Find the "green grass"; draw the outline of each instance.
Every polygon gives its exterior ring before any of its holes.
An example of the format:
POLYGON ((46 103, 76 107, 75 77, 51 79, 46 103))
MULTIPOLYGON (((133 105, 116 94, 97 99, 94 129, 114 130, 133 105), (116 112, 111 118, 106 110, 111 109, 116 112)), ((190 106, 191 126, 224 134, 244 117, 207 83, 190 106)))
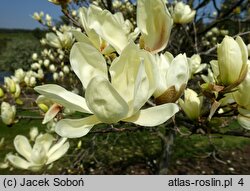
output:
POLYGON ((32 61, 31 58, 32 53, 41 51, 40 43, 34 32, 30 31, 17 31, 15 30, 11 31, 6 31, 0 30, 0 70, 3 71, 12 71, 18 68, 29 69, 29 67, 32 61))
MULTIPOLYGON (((116 173, 120 173, 129 166, 133 166, 135 164, 153 164, 153 161, 159 162, 161 155, 161 140, 154 131, 146 130, 131 132, 97 134, 90 133, 84 137, 76 139, 70 139, 70 149, 65 157, 56 162, 50 170, 45 170, 41 172, 34 173, 32 172, 14 169, 13 171, 5 170, 0 170, 0 174, 37 174, 41 173, 50 174, 58 174, 63 173, 80 174, 82 173, 87 174, 96 173, 90 170, 93 169, 98 169, 97 173, 101 174, 116 173), (78 141, 82 141, 81 149, 77 148, 78 141)), ((212 152, 216 149, 225 151, 239 149, 250 144, 250 139, 248 138, 232 136, 224 136, 216 134, 213 134, 211 140, 205 135, 194 135, 187 137, 182 137, 178 135, 175 138, 171 159, 173 161, 184 158, 189 159, 200 156, 204 156, 212 152)), ((8 152, 15 152, 13 145, 13 139, 17 134, 21 134, 27 136, 30 128, 36 125, 42 133, 47 126, 41 125, 41 120, 31 120, 23 119, 12 127, 8 127, 0 122, 1 133, 0 137, 5 137, 5 144, 0 150, 0 158, 3 159, 8 152)), ((107 128, 107 125, 99 125, 92 130, 107 128)), ((36 113, 30 112, 22 112, 22 115, 37 115, 36 113)), ((232 125, 234 129, 240 127, 234 121, 232 125)), ((164 132, 164 130, 161 126, 158 130, 164 132)))

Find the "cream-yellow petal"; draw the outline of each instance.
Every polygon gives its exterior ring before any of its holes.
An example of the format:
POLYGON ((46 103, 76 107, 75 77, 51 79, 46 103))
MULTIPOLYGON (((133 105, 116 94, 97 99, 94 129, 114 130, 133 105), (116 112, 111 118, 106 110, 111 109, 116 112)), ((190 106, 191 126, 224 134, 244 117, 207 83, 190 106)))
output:
POLYGON ((237 118, 239 124, 244 128, 248 130, 250 130, 250 117, 242 116, 244 115, 239 114, 237 118))
POLYGON ((93 5, 90 6, 89 28, 93 29, 99 36, 113 46, 118 53, 120 54, 121 52, 124 48, 129 42, 129 37, 128 39, 129 34, 124 28, 123 24, 120 23, 115 16, 111 14, 108 10, 102 10, 99 8, 93 5))
POLYGON ((55 139, 51 134, 45 133, 47 134, 41 134, 38 136, 37 137, 35 141, 35 143, 33 147, 34 150, 35 147, 39 148, 38 150, 39 150, 41 149, 38 147, 41 147, 41 145, 46 153, 49 151, 49 150, 52 144, 55 139))
POLYGON ((6 159, 7 157, 7 159, 14 167, 22 169, 28 169, 32 164, 29 162, 18 156, 11 154, 7 154, 6 159))
POLYGON ((32 148, 28 140, 25 136, 19 135, 17 135, 14 140, 14 145, 17 152, 29 161, 30 161, 31 157, 32 148))
POLYGON ((59 139, 57 143, 52 146, 47 153, 48 158, 49 157, 57 150, 67 141, 67 138, 63 137, 59 139))
POLYGON ((43 124, 45 124, 51 120, 57 115, 60 110, 60 106, 57 104, 53 104, 46 113, 44 117, 44 119, 42 123, 43 124))
POLYGON ((164 104, 146 109, 138 111, 135 115, 129 118, 123 119, 123 121, 130 122, 143 126, 156 126, 164 123, 179 111, 179 109, 177 105, 173 103, 166 103, 168 104, 164 104))
POLYGON ((127 104, 124 100, 114 88, 107 79, 102 77, 103 76, 97 76, 91 80, 86 90, 85 95, 86 100, 87 104, 90 109, 99 120, 105 123, 113 123, 118 122, 118 121, 126 116, 129 110, 129 108, 127 104))
POLYGON ((76 138, 84 136, 89 132, 94 125, 101 123, 100 120, 97 119, 96 116, 93 115, 91 116, 80 119, 63 119, 58 122, 55 127, 55 132, 61 136, 63 137, 72 138, 76 138))
POLYGON ((84 98, 78 95, 66 90, 66 89, 60 86, 53 84, 48 84, 46 85, 38 86, 34 88, 35 90, 36 91, 41 94, 55 102, 69 109, 85 113, 91 113, 91 112, 87 106, 84 98))
POLYGON ((57 160, 63 156, 68 150, 70 145, 69 146, 69 142, 67 142, 62 145, 50 155, 46 164, 49 164, 57 160))
POLYGON ((102 76, 108 79, 108 75, 106 62, 104 58, 100 52, 93 46, 87 43, 79 42, 75 43, 71 50, 70 55, 70 61, 72 68, 82 83, 83 87, 86 88, 90 80, 96 76, 102 76))
POLYGON ((163 1, 161 0, 138 0, 137 3, 137 24, 142 34, 142 40, 144 41, 145 49, 151 52, 156 53, 164 49, 166 46, 168 42, 173 22, 173 21, 163 1))
POLYGON ((189 68, 186 56, 185 54, 180 54, 174 58, 169 67, 167 72, 166 81, 167 87, 175 86, 176 90, 179 91, 182 85, 187 84, 189 77, 189 68))

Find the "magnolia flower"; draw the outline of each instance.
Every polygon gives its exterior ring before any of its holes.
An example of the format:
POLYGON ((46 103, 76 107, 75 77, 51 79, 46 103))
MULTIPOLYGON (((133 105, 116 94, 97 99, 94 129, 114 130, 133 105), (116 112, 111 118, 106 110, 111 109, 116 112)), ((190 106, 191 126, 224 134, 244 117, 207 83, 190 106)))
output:
POLYGON ((42 21, 42 16, 43 18, 44 14, 43 12, 37 13, 39 12, 34 12, 33 16, 31 17, 34 19, 40 22, 42 21))
POLYGON ((48 67, 50 63, 50 60, 46 59, 45 59, 43 63, 45 67, 48 67))
POLYGON ((194 120, 194 119, 198 119, 200 117, 202 105, 203 103, 203 97, 198 97, 198 94, 194 91, 191 89, 187 88, 184 92, 184 101, 181 99, 179 99, 179 103, 181 107, 189 119, 194 120))
POLYGON ((16 86, 16 90, 14 94, 14 97, 17 98, 20 96, 21 92, 21 88, 19 84, 17 82, 16 86))
POLYGON ((159 57, 158 55, 155 56, 156 60, 156 67, 157 71, 156 80, 157 84, 156 89, 154 93, 155 100, 157 104, 159 104, 173 102, 177 101, 179 97, 180 97, 184 90, 188 81, 189 75, 189 68, 186 56, 185 54, 180 54, 174 58, 171 53, 167 52, 163 55, 162 53, 159 57))
POLYGON ((50 23, 52 21, 52 17, 48 14, 46 14, 45 19, 46 21, 50 23))
POLYGON ((12 107, 9 103, 5 102, 2 102, 1 107, 1 118, 4 124, 9 125, 13 124, 15 119, 16 111, 16 107, 13 105, 12 107))
POLYGON ((126 45, 132 40, 136 39, 139 31, 137 30, 131 33, 132 25, 129 20, 125 20, 122 14, 119 12, 115 14, 110 13, 108 10, 103 10, 95 5, 90 5, 88 9, 83 7, 79 9, 79 13, 80 21, 88 37, 81 33, 77 31, 73 32, 75 37, 78 42, 83 42, 88 43, 93 45, 100 51, 105 54, 107 54, 114 51, 113 48, 120 54, 126 45))
POLYGON ((66 73, 66 74, 70 72, 70 70, 68 66, 66 64, 63 68, 63 72, 66 73))
POLYGON ((164 49, 167 45, 169 38, 173 22, 171 16, 162 0, 138 0, 137 3, 137 20, 138 28, 139 28, 142 35, 140 41, 141 39, 141 46, 145 48, 147 50, 153 53, 156 53, 164 49))
POLYGON ((55 72, 56 70, 56 68, 54 64, 51 64, 49 67, 50 72, 55 72))
POLYGON ((244 128, 248 130, 250 130, 250 109, 243 109, 245 108, 238 107, 238 109, 239 115, 237 117, 238 123, 244 128))
POLYGON ((245 78, 237 87, 236 92, 235 90, 232 94, 235 101, 238 105, 238 110, 239 114, 237 118, 240 125, 245 128, 250 130, 250 93, 249 95, 250 87, 250 63, 249 60, 247 64, 248 70, 247 74, 245 78))
POLYGON ((31 69, 36 70, 37 70, 42 67, 41 66, 40 64, 36 62, 36 63, 31 64, 31 69))
POLYGON ((4 92, 2 88, 0 88, 0 97, 1 99, 4 95, 4 92))
POLYGON ((70 49, 74 41, 74 40, 73 36, 71 32, 66 31, 62 33, 58 31, 56 31, 56 34, 52 32, 46 34, 46 36, 47 44, 51 46, 56 48, 60 48, 61 50, 61 48, 70 49))
POLYGON ((39 132, 37 127, 32 127, 29 132, 30 139, 31 141, 35 141, 36 137, 38 136, 39 132))
POLYGON ((146 109, 140 109, 151 96, 155 90, 154 67, 152 63, 154 57, 149 53, 140 49, 132 42, 122 51, 120 56, 112 62, 109 70, 111 78, 111 82, 109 81, 107 65, 105 59, 98 50, 86 43, 77 42, 71 49, 70 58, 71 67, 81 81, 84 88, 86 89, 85 94, 85 98, 66 90, 60 86, 51 84, 35 87, 36 91, 55 102, 69 109, 90 114, 90 116, 80 119, 62 119, 56 124, 55 131, 60 135, 64 137, 80 137, 86 135, 94 125, 101 123, 115 123, 121 121, 131 122, 143 126, 155 126, 163 123, 175 114, 179 110, 177 105, 173 103, 166 104, 146 109))
POLYGON ((22 68, 18 68, 20 69, 15 70, 15 74, 14 75, 15 77, 19 83, 23 82, 25 75, 25 73, 22 68))
POLYGON ((174 8, 172 16, 173 17, 174 23, 185 24, 193 21, 193 20, 195 16, 196 12, 195 10, 191 10, 190 6, 185 4, 182 2, 177 2, 174 8))
POLYGON ((249 94, 250 88, 250 61, 248 61, 247 68, 248 66, 248 71, 246 76, 244 80, 237 86, 237 91, 235 91, 233 92, 233 96, 236 102, 240 107, 250 110, 250 92, 249 94))
POLYGON ((33 53, 32 56, 32 60, 36 61, 38 58, 38 54, 37 53, 33 53))
POLYGON ((53 80, 56 81, 59 79, 59 74, 55 72, 54 74, 53 72, 53 80))
POLYGON ((4 81, 6 88, 9 92, 14 93, 16 92, 16 84, 14 80, 12 78, 8 77, 4 77, 4 81))
POLYGON ((189 79, 191 79, 193 75, 194 74, 195 74, 202 71, 202 70, 206 68, 207 65, 205 64, 201 64, 201 58, 198 54, 194 54, 192 57, 188 58, 186 59, 188 59, 189 71, 189 79))
POLYGON ((24 81, 27 86, 33 87, 36 83, 36 78, 35 77, 36 73, 32 71, 28 71, 27 73, 26 71, 26 74, 24 78, 24 81))
POLYGON ((247 48, 242 39, 238 36, 235 41, 232 37, 226 36, 225 36, 221 44, 218 44, 217 50, 218 58, 218 62, 217 60, 213 60, 210 62, 214 73, 217 78, 217 81, 223 85, 226 86, 237 83, 239 84, 244 78, 247 71, 247 63, 248 55, 247 48))
POLYGON ((36 139, 34 144, 32 148, 30 144, 26 137, 21 135, 17 135, 14 140, 14 145, 16 150, 21 156, 21 157, 16 155, 10 154, 7 155, 7 160, 14 166, 18 168, 34 171, 37 171, 43 168, 44 165, 47 165, 52 163, 62 157, 67 151, 69 147, 69 143, 67 141, 66 143, 67 138, 61 138, 57 143, 52 146, 52 145, 54 141, 55 140, 53 136, 49 134, 40 134, 36 139))

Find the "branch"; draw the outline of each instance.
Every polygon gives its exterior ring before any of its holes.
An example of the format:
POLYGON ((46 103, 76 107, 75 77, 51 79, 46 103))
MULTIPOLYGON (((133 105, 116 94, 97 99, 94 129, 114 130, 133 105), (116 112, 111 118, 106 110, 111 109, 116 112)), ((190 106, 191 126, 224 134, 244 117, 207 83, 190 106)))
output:
POLYGON ((74 25, 82 29, 82 26, 77 22, 79 21, 77 21, 69 14, 68 10, 64 9, 62 9, 63 14, 70 20, 73 24, 74 25))
POLYGON ((201 35, 207 32, 219 23, 224 21, 225 19, 225 17, 229 16, 236 7, 240 5, 244 2, 244 0, 240 0, 234 4, 230 9, 223 14, 222 14, 213 22, 206 28, 202 31, 197 34, 200 35, 201 35))
POLYGON ((116 128, 112 126, 109 128, 108 128, 100 130, 90 131, 89 134, 98 134, 111 133, 115 133, 113 132, 117 133, 128 132, 133 132, 145 130, 155 131, 157 127, 148 127, 138 126, 121 128, 116 128))
POLYGON ((211 133, 215 134, 226 135, 240 137, 250 138, 250 133, 241 132, 237 131, 228 131, 223 133, 215 130, 211 130, 211 133))
POLYGON ((217 13, 217 15, 220 15, 220 11, 217 5, 215 0, 212 1, 215 9, 216 9, 217 13))
MULTIPOLYGON (((205 52, 201 52, 200 55, 207 55, 213 51, 218 47, 216 46, 213 47, 206 51, 205 52)), ((250 34, 250 31, 245 31, 247 32, 238 33, 238 34, 233 36, 233 38, 237 37, 238 36, 243 36, 249 34, 250 34)))

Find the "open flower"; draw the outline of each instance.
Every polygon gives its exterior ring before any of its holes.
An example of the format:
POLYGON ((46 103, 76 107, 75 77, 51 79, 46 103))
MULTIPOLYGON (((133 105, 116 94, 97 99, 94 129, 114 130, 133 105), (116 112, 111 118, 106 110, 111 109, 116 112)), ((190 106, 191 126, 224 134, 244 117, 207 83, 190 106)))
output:
POLYGON ((1 107, 1 118, 4 124, 9 125, 13 124, 15 122, 16 108, 13 104, 12 107, 10 104, 6 102, 2 102, 1 107))
POLYGON ((205 64, 201 64, 201 58, 198 54, 194 54, 192 57, 188 58, 189 70, 189 75, 190 73, 189 79, 193 77, 193 75, 199 72, 200 72, 208 66, 205 64))
POLYGON ((81 43, 77 42, 72 48, 70 56, 70 60, 72 68, 82 83, 84 88, 86 89, 85 98, 68 91, 57 85, 47 85, 35 87, 35 90, 53 101, 67 108, 80 112, 92 114, 88 117, 80 119, 62 119, 56 124, 55 131, 60 135, 64 137, 80 137, 86 135, 94 125, 101 123, 115 123, 121 121, 131 122, 143 126, 155 126, 163 123, 175 114, 179 110, 177 105, 173 103, 165 104, 158 106, 145 109, 141 109, 142 107, 152 95, 155 90, 155 75, 153 55, 144 50, 140 50, 134 43, 130 43, 121 53, 121 55, 112 62, 109 70, 111 78, 111 82, 109 81, 107 65, 104 58, 100 52, 95 48, 86 43, 81 43))
POLYGON ((90 5, 88 9, 83 7, 79 9, 79 13, 80 21, 87 34, 88 38, 83 34, 80 34, 80 32, 74 32, 74 35, 78 42, 82 42, 89 43, 89 41, 99 50, 103 53, 110 53, 114 49, 120 54, 121 52, 131 40, 135 40, 139 33, 137 29, 132 33, 132 25, 129 20, 125 20, 123 16, 120 12, 113 14, 107 10, 103 10, 95 5, 90 5))
POLYGON ((195 16, 196 11, 195 10, 191 10, 190 6, 185 4, 182 2, 177 2, 174 8, 172 16, 173 17, 174 23, 185 24, 193 21, 193 20, 195 16))
POLYGON ((68 31, 63 32, 57 31, 56 30, 56 34, 52 32, 46 34, 46 40, 47 44, 53 47, 63 49, 63 48, 68 49, 70 49, 74 41, 74 39, 72 33, 68 31))
POLYGON ((155 100, 158 105, 161 104, 165 103, 176 102, 182 94, 185 88, 188 81, 189 75, 189 68, 186 56, 185 54, 180 54, 178 55, 174 58, 172 54, 168 52, 164 54, 159 55, 161 56, 155 55, 156 61, 156 63, 155 61, 157 71, 156 80, 157 83, 155 92, 154 93, 155 100))
POLYGON ((198 94, 194 91, 191 89, 186 89, 184 92, 184 101, 181 99, 179 99, 179 103, 181 107, 189 119, 194 120, 194 119, 198 119, 200 117, 202 105, 203 103, 203 97, 198 97, 198 94))
POLYGON ((147 50, 153 53, 156 53, 164 49, 167 45, 172 27, 173 22, 171 16, 166 7, 163 0, 138 0, 137 3, 137 20, 138 28, 139 28, 142 35, 140 41, 141 46, 145 48, 147 50))
POLYGON ((49 134, 42 134, 37 137, 33 146, 32 148, 30 144, 26 137, 21 135, 17 135, 14 140, 14 145, 16 150, 22 157, 15 155, 11 154, 7 154, 7 160, 14 166, 18 168, 35 171, 37 171, 41 169, 46 165, 50 164, 55 161, 62 157, 67 151, 69 147, 69 143, 67 141, 66 143, 67 138, 61 138, 57 143, 52 146, 54 140, 55 140, 53 136, 49 134))

